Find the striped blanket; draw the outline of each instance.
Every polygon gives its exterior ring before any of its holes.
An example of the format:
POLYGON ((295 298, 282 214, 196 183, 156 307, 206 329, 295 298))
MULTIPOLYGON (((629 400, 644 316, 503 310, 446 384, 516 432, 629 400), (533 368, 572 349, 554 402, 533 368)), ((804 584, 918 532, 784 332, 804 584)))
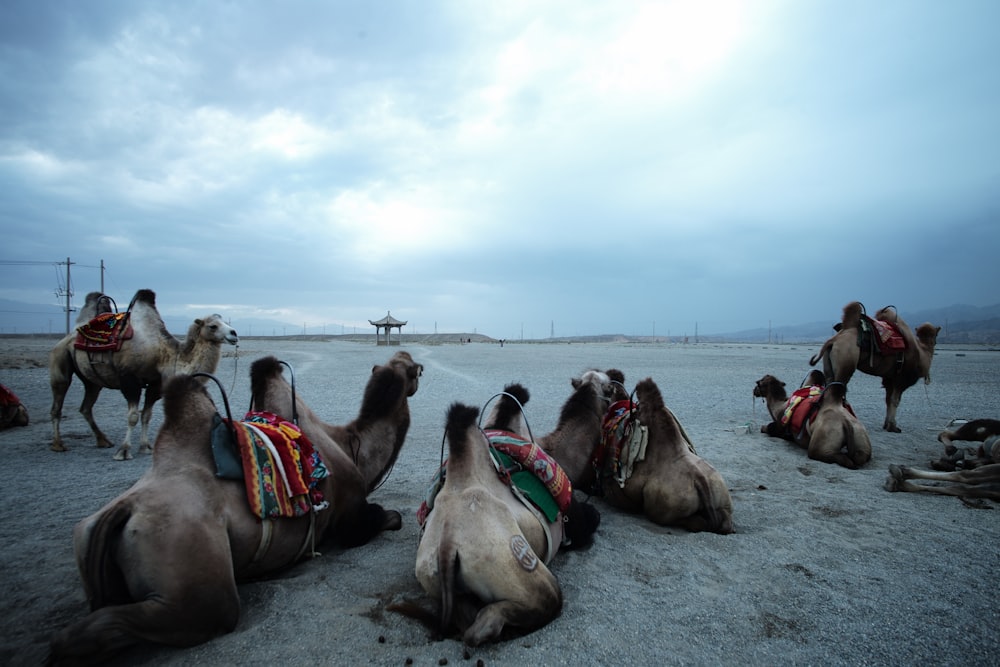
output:
POLYGON ((220 459, 219 447, 213 441, 213 449, 216 453, 217 474, 221 477, 243 479, 250 508, 257 517, 271 519, 303 516, 314 510, 321 510, 327 506, 322 493, 317 487, 321 479, 328 477, 328 470, 309 440, 297 426, 271 413, 250 411, 241 423, 219 418, 219 423, 228 435, 230 424, 236 432, 235 448, 242 464, 242 475, 220 459))

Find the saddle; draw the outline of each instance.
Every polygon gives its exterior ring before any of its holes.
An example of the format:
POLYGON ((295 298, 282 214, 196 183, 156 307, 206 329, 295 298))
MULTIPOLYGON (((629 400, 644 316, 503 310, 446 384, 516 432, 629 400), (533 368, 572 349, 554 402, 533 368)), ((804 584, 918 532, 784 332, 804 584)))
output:
MULTIPOLYGON (((560 512, 566 511, 572 499, 572 487, 568 477, 556 461, 535 444, 510 432, 499 430, 484 430, 485 434, 490 443, 490 452, 499 475, 507 484, 518 490, 514 494, 520 493, 551 523, 556 521, 560 512)), ((444 484, 447 465, 445 460, 434 478, 426 496, 417 513, 418 524, 423 526, 434 505, 434 499, 444 484)))
POLYGON ((115 352, 120 350, 123 342, 133 337, 133 329, 130 323, 130 310, 123 313, 102 313, 81 326, 77 327, 74 348, 93 352, 115 352))
POLYGON ((636 416, 638 406, 636 402, 623 399, 610 406, 602 422, 602 435, 599 447, 595 450, 592 465, 597 473, 594 494, 600 494, 602 490, 602 480, 612 477, 622 489, 630 477, 636 464, 644 460, 648 438, 648 428, 639 422, 636 416))
MULTIPOLYGON (((780 423, 795 442, 800 442, 804 439, 808 425, 816 418, 825 389, 822 385, 812 385, 795 390, 789 398, 780 419, 780 423)), ((844 406, 850 414, 855 415, 849 403, 844 402, 844 406)))
POLYGON ((244 481, 249 505, 256 516, 263 519, 288 518, 302 516, 328 507, 321 491, 317 489, 319 481, 329 476, 327 468, 309 440, 297 426, 271 413, 251 411, 239 422, 233 422, 216 414, 213 419, 212 448, 218 478, 244 481))

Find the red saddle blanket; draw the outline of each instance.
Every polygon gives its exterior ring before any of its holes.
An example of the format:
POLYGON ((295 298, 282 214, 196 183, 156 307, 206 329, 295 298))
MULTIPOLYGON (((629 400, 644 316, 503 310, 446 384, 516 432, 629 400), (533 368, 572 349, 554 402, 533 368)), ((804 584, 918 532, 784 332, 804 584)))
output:
POLYGON ((89 322, 78 327, 74 344, 74 348, 92 351, 119 351, 123 341, 133 337, 133 330, 129 320, 129 312, 124 313, 104 313, 93 318, 89 322))
MULTIPOLYGON (((806 427, 815 417, 819 402, 822 398, 824 387, 819 385, 812 385, 795 390, 789 398, 781 417, 780 422, 791 436, 797 440, 801 438, 806 427)), ((845 402, 845 406, 849 413, 854 415, 851 405, 845 402)))
POLYGON ((869 318, 877 345, 881 354, 886 355, 901 351, 906 349, 906 342, 895 323, 881 320, 877 320, 869 318))

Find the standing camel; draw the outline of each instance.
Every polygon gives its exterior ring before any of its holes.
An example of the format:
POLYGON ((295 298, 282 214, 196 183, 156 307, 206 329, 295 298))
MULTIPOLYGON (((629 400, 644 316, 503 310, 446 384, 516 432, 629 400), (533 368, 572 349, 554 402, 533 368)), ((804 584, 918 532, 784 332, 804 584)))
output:
MULTIPOLYGON (((263 519, 251 510, 245 481, 219 478, 212 448, 220 427, 225 428, 201 380, 186 374, 169 379, 164 386, 164 422, 157 436, 150 468, 135 485, 76 526, 73 539, 77 562, 91 608, 91 614, 53 635, 49 664, 91 664, 107 660, 125 647, 144 640, 176 646, 193 646, 235 629, 241 612, 237 583, 257 579, 293 565, 325 541, 345 548, 365 544, 383 531, 401 528, 401 514, 366 501, 371 482, 327 434, 328 428, 284 379, 279 360, 267 356, 251 366, 252 408, 259 413, 270 413, 296 422, 329 473, 315 487, 327 505, 314 503, 307 515, 263 519)), ((378 418, 370 423, 371 433, 399 432, 399 404, 381 402, 367 390, 361 412, 378 418)), ((403 439, 392 437, 393 447, 379 448, 383 457, 394 461, 403 439)), ((368 386, 385 383, 381 367, 374 372, 368 386)), ((371 438, 361 437, 361 447, 378 446, 371 438)))
POLYGON ((761 427, 762 433, 792 441, 807 450, 809 458, 829 463, 836 463, 850 469, 856 469, 870 460, 872 452, 870 440, 866 430, 854 414, 846 400, 846 385, 835 381, 827 385, 809 384, 794 392, 792 398, 787 395, 784 382, 771 375, 766 375, 756 382, 753 392, 754 397, 762 398, 773 421, 761 427))
POLYGON ((837 333, 825 342, 819 352, 810 359, 810 366, 822 360, 826 381, 848 383, 856 370, 881 377, 885 391, 886 413, 883 427, 885 431, 900 432, 895 417, 902 393, 922 378, 930 383, 930 368, 940 327, 925 323, 916 328, 916 336, 891 305, 879 310, 873 320, 864 314, 864 306, 859 302, 851 302, 844 307, 842 319, 837 333), (876 339, 881 336, 892 337, 889 333, 894 327, 902 338, 899 350, 881 352, 876 339))
MULTIPOLYGON (((237 332, 216 313, 193 321, 182 344, 168 332, 155 306, 155 293, 147 288, 137 291, 128 309, 127 321, 133 332, 132 337, 122 340, 118 350, 94 351, 76 348, 76 333, 71 333, 59 341, 49 355, 50 382, 53 398, 50 414, 53 427, 52 451, 66 451, 60 432, 63 403, 74 374, 84 383, 85 394, 79 410, 95 435, 98 447, 111 447, 112 443, 97 425, 92 410, 103 388, 119 389, 128 403, 127 428, 123 443, 113 456, 115 460, 131 460, 131 433, 140 420, 139 401, 144 387, 145 398, 141 413, 141 451, 149 451, 150 443, 148 431, 154 404, 160 398, 162 382, 171 375, 200 372, 213 373, 221 357, 221 344, 235 345, 238 341, 237 332)), ((101 312, 101 301, 94 301, 95 312, 101 312)))

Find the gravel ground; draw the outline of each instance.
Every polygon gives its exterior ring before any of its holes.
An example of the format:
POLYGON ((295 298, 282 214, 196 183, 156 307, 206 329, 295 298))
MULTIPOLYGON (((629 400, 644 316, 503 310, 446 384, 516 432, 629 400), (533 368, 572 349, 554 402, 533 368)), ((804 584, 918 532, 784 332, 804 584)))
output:
MULTIPOLYGON (((128 650, 112 665, 259 665, 272 664, 429 665, 452 664, 520 665, 702 665, 915 664, 996 665, 1000 659, 1000 618, 993 579, 1000 565, 1000 514, 992 502, 977 510, 952 497, 885 492, 882 487, 890 462, 924 467, 943 453, 935 435, 953 418, 1000 417, 1000 353, 979 348, 939 348, 932 367, 932 383, 907 390, 897 415, 903 434, 883 433, 884 402, 878 378, 856 375, 848 397, 873 439, 873 460, 858 472, 809 460, 801 449, 758 433, 768 414, 750 395, 755 381, 767 372, 796 387, 809 369, 807 360, 819 346, 708 345, 474 344, 406 347, 426 367, 420 390, 411 400, 412 426, 395 471, 371 499, 404 513, 404 527, 361 548, 328 552, 273 579, 240 585, 242 616, 235 632, 193 648, 142 646, 128 650), (433 641, 418 623, 384 609, 391 601, 422 598, 413 570, 418 534, 415 513, 439 461, 446 408, 455 399, 481 407, 508 382, 520 381, 533 393, 526 414, 536 437, 552 429, 572 377, 588 367, 623 369, 629 388, 647 375, 655 380, 702 455, 724 475, 733 496, 736 534, 724 536, 664 528, 596 502, 603 521, 592 549, 558 555, 553 567, 565 594, 562 616, 537 632, 469 652, 456 640, 433 641)), ((55 341, 41 337, 4 337, 0 339, 0 381, 18 393, 33 419, 28 427, 0 432, 5 461, 0 477, 6 501, 0 510, 0 562, 4 592, 0 607, 0 664, 42 664, 51 633, 89 612, 72 556, 71 527, 128 488, 149 466, 149 455, 115 463, 111 450, 98 450, 77 408, 84 392, 77 380, 67 398, 62 430, 70 452, 50 452, 49 391, 45 357, 55 341)), ((344 423, 355 416, 371 366, 386 361, 394 349, 354 343, 253 339, 224 357, 217 372, 239 417, 249 403, 248 365, 268 353, 293 364, 299 395, 329 422, 344 423)), ((125 401, 117 392, 104 391, 94 413, 112 441, 124 437, 125 401)), ((160 425, 163 411, 157 405, 153 425, 160 425)))

